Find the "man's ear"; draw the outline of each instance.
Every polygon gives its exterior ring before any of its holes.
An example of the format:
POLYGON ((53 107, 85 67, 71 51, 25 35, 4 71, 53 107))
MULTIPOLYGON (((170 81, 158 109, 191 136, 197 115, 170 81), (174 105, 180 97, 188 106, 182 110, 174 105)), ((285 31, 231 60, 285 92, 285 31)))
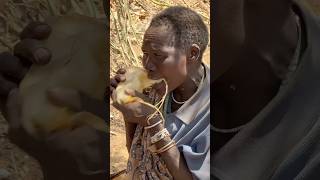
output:
POLYGON ((199 60, 200 56, 200 47, 196 44, 192 44, 189 50, 188 56, 189 62, 195 62, 199 60))

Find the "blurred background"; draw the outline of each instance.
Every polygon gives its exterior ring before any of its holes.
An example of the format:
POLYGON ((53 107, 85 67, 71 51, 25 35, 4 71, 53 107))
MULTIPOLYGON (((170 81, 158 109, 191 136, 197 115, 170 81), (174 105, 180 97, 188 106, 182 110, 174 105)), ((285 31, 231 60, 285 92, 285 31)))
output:
MULTIPOLYGON (((26 25, 32 21, 42 21, 49 16, 59 16, 72 13, 76 13, 97 18, 105 18, 102 0, 0 0, 0 52, 7 51, 12 51, 13 47, 19 40, 19 34, 26 25)), ((13 144, 11 144, 7 137, 7 123, 0 114, 0 180, 42 180, 43 178, 41 170, 37 162, 13 144)))

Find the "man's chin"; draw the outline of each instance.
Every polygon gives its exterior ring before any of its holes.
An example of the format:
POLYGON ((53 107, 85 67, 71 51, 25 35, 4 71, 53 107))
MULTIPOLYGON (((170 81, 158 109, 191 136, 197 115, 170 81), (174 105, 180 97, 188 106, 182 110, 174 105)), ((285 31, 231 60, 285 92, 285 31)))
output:
POLYGON ((152 86, 153 89, 157 91, 155 92, 157 92, 162 95, 164 95, 166 91, 166 85, 163 81, 158 83, 157 83, 152 86))

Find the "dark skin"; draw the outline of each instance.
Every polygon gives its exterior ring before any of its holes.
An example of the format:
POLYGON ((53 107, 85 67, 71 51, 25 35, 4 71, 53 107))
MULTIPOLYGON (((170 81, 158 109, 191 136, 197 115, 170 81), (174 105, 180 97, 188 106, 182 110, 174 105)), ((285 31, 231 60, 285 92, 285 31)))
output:
MULTIPOLYGON (((44 175, 44 179, 49 180, 80 179, 106 179, 108 175, 104 158, 106 158, 105 152, 106 148, 105 141, 106 135, 90 127, 85 126, 76 128, 70 131, 69 130, 54 133, 42 141, 38 141, 27 134, 21 123, 21 99, 17 89, 19 83, 26 73, 29 68, 32 64, 43 65, 49 62, 51 57, 50 51, 42 45, 41 41, 45 39, 50 35, 51 29, 47 24, 35 22, 28 25, 21 34, 21 41, 14 47, 14 54, 6 52, 0 54, 0 73, 1 111, 8 122, 9 126, 8 135, 10 140, 20 148, 39 161, 44 175), (90 175, 81 169, 91 172, 105 170, 90 175)), ((101 103, 86 96, 72 89, 55 88, 48 92, 48 98, 58 105, 66 105, 76 111, 88 111, 98 115, 104 117, 101 109, 95 107, 99 105, 102 107, 101 103)))
MULTIPOLYGON (((1 62, 0 71, 0 80, 1 84, 0 89, 0 95, 2 99, 5 99, 8 94, 12 89, 17 87, 19 83, 26 73, 29 68, 31 64, 44 64, 48 63, 51 57, 51 53, 46 48, 42 46, 40 40, 45 39, 50 35, 51 29, 48 25, 38 22, 33 22, 28 25, 21 33, 20 37, 21 41, 15 45, 14 50, 14 56, 9 52, 4 52, 0 53, 0 64, 1 62)), ((1 101, 2 103, 6 101, 1 101)))
MULTIPOLYGON (((194 44, 187 48, 187 50, 178 49, 168 45, 171 37, 171 32, 166 29, 166 27, 149 27, 145 33, 143 43, 142 50, 144 54, 143 59, 143 66, 148 72, 149 78, 154 79, 165 78, 168 83, 168 87, 169 91, 173 91, 175 98, 179 101, 184 101, 190 98, 195 92, 197 88, 197 85, 194 80, 198 80, 202 78, 203 69, 201 72, 200 59, 200 50, 198 45, 194 44), (172 72, 176 72, 173 76, 172 72)), ((123 105, 115 104, 113 105, 122 112, 126 123, 127 137, 127 144, 128 150, 130 149, 134 131, 137 123, 143 126, 146 126, 146 116, 153 112, 146 106, 138 102, 123 105), (134 116, 134 112, 140 112, 141 114, 134 116), (138 116, 143 115, 142 118, 138 116)), ((175 179, 192 179, 192 176, 187 166, 183 156, 179 151, 175 145, 174 147, 160 154, 169 170, 174 178, 175 179)), ((124 70, 119 70, 117 75, 111 79, 111 86, 110 90, 112 95, 114 90, 119 82, 125 81, 124 70)), ((163 84, 158 84, 153 87, 153 92, 160 95, 160 96, 164 94, 164 88, 163 84)), ((135 92, 129 92, 129 94, 139 97, 150 103, 152 101, 145 96, 146 95, 135 92)), ((149 130, 151 135, 152 135, 164 128, 161 124, 149 130)), ((159 148, 171 141, 169 136, 155 145, 159 148)), ((176 110, 181 106, 174 103, 172 105, 172 111, 176 110)), ((161 119, 158 117, 150 121, 156 122, 161 119)))
MULTIPOLYGON (((298 36, 297 31, 296 21, 291 8, 291 0, 276 0, 264 1, 242 0, 238 1, 226 0, 217 2, 214 13, 218 25, 213 27, 213 31, 215 35, 215 53, 213 54, 214 64, 214 71, 213 92, 215 112, 213 116, 215 127, 222 128, 233 128, 244 124, 248 122, 264 108, 276 94, 279 88, 281 81, 286 73, 289 64, 292 59, 297 43, 298 36)), ((224 145, 229 139, 233 137, 234 133, 228 134, 214 133, 216 151, 224 145)))

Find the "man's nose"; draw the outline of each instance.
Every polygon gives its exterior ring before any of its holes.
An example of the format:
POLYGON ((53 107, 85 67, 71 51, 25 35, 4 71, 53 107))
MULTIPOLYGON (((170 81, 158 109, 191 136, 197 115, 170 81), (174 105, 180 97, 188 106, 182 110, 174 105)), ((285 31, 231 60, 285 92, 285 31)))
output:
POLYGON ((153 62, 152 64, 152 60, 151 62, 150 57, 148 57, 145 63, 145 69, 149 71, 150 72, 154 72, 156 70, 156 66, 155 66, 153 62))

